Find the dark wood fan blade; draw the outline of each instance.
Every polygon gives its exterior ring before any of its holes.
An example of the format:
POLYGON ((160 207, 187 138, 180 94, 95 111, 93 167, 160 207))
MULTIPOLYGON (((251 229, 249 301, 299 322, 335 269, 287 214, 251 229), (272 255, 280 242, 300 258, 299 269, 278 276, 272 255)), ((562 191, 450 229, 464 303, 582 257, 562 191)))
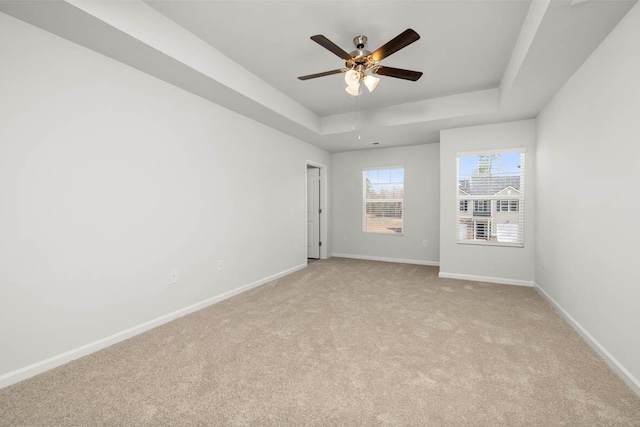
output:
POLYGON ((421 77, 423 73, 421 72, 382 66, 376 66, 371 70, 375 73, 381 75, 413 81, 417 81, 421 77))
POLYGON ((298 77, 299 80, 306 80, 325 76, 342 73, 348 71, 346 70, 348 69, 344 68, 342 69, 338 69, 319 73, 308 75, 298 77))
POLYGON ((342 59, 346 61, 352 57, 350 55, 338 46, 323 35, 315 35, 311 37, 311 39, 336 55, 342 59))
POLYGON ((402 33, 397 36, 373 52, 370 56, 373 60, 377 62, 416 41, 420 38, 419 34, 412 29, 407 29, 402 33))

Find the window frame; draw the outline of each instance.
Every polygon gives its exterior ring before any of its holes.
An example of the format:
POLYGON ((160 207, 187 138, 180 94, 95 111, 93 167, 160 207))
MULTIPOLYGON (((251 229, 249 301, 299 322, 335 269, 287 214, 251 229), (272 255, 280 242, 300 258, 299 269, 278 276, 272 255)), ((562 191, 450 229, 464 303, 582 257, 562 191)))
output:
POLYGON ((488 237, 490 237, 490 232, 491 226, 490 224, 491 220, 485 219, 478 219, 473 221, 473 230, 474 240, 478 241, 482 241, 487 240, 488 242, 488 237), (478 237, 481 233, 485 236, 482 237, 478 237))
POLYGON ((496 211, 499 212, 519 212, 519 200, 517 199, 499 199, 498 201, 497 199, 497 204, 496 211))
POLYGON ((487 212, 489 213, 491 212, 492 202, 491 204, 491 199, 476 199, 478 200, 473 200, 473 207, 472 211, 474 214, 479 212, 483 212, 483 213, 487 212))
MULTIPOLYGON (((524 207, 526 198, 525 193, 526 161, 526 150, 523 146, 518 148, 495 149, 456 153, 456 201, 458 208, 456 214, 456 244, 525 248, 525 232, 526 224, 524 207), (520 153, 519 178, 519 188, 515 188, 518 194, 499 194, 503 189, 493 194, 468 194, 461 184, 465 179, 469 179, 470 175, 460 176, 460 158, 465 156, 502 154, 504 153, 520 153), (512 235, 502 227, 502 233, 498 232, 498 227, 508 223, 501 223, 499 218, 495 218, 497 213, 518 215, 517 226, 517 241, 507 241, 512 235), (489 237, 485 240, 476 238, 477 221, 488 221, 488 233, 489 237), (480 203, 488 200, 489 216, 477 215, 476 202, 480 203), (468 211, 463 211, 459 208, 464 200, 469 206, 468 211), (501 210, 500 206, 506 202, 506 210, 501 210), (504 239, 499 241, 500 236, 504 239)), ((506 176, 519 176, 511 174, 506 176)))
POLYGON ((404 193, 406 180, 405 177, 406 170, 404 165, 395 165, 393 166, 378 166, 366 167, 362 169, 362 232, 368 234, 398 236, 404 236, 405 230, 405 195, 404 193), (372 171, 390 171, 397 170, 402 169, 402 198, 384 199, 367 199, 367 172, 372 171), (399 232, 394 231, 386 232, 371 230, 367 229, 367 203, 400 203, 401 217, 400 215, 401 227, 401 231, 399 232))

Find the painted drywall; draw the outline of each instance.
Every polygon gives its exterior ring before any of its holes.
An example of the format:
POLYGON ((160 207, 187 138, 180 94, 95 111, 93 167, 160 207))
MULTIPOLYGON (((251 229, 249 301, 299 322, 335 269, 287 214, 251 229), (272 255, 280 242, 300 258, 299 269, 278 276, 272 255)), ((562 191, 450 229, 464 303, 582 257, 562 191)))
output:
POLYGON ((534 280, 534 249, 535 243, 534 228, 535 184, 534 180, 535 160, 535 119, 513 122, 453 129, 441 131, 440 160, 440 276, 523 285, 532 285, 534 280), (525 242, 523 248, 479 245, 458 244, 456 220, 457 210, 457 185, 456 181, 457 167, 457 154, 462 152, 507 149, 520 148, 525 149, 525 242))
POLYGON ((536 283, 551 298, 635 378, 636 390, 640 390, 640 274, 638 267, 640 232, 638 225, 640 170, 640 43, 640 7, 637 3, 539 115, 537 134, 537 234, 536 283))
POLYGON ((306 161, 330 165, 329 154, 117 62, 0 13, 0 201, 0 377, 160 317, 306 263, 306 161), (178 284, 170 285, 170 271, 177 270, 178 284), (223 260, 223 270, 217 271, 217 260, 223 260))
POLYGON ((415 146, 388 148, 336 153, 332 153, 331 197, 332 205, 332 227, 331 231, 332 251, 334 255, 369 259, 392 260, 438 265, 439 229, 439 144, 427 144, 415 146), (366 167, 404 166, 405 171, 404 236, 397 235, 365 233, 363 229, 363 189, 362 174, 366 167), (423 240, 427 240, 427 246, 423 246, 423 240))

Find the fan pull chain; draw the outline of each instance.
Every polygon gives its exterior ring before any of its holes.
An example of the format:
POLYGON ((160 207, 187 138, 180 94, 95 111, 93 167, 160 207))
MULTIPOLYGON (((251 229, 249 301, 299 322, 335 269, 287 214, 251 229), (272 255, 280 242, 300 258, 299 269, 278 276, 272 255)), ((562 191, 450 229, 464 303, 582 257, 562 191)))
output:
MULTIPOLYGON (((361 108, 361 96, 356 97, 359 99, 357 101, 358 105, 358 116, 360 116, 361 108)), ((358 138, 359 142, 361 139, 361 135, 359 131, 358 133, 358 138)), ((362 90, 361 86, 360 89, 361 90, 362 90)))
POLYGON ((356 123, 355 106, 355 97, 351 96, 352 100, 352 131, 355 131, 356 127, 356 123))
MULTIPOLYGON (((351 96, 352 100, 352 131, 354 132, 356 131, 358 118, 361 107, 361 101, 360 96, 351 96), (356 97, 357 99, 357 109, 356 106, 356 97)), ((358 132, 358 138, 359 142, 362 138, 360 132, 358 132)))

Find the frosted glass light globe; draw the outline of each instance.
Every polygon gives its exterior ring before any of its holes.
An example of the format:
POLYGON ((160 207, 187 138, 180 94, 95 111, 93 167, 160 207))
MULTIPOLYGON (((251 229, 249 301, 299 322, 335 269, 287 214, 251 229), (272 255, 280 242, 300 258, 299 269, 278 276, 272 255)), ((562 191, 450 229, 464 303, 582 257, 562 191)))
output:
POLYGON ((361 85, 357 84, 354 86, 347 86, 345 89, 346 92, 352 96, 359 96, 360 92, 360 86, 361 85))
POLYGON ((360 77, 360 73, 352 69, 346 72, 344 77, 345 81, 348 86, 353 87, 359 85, 360 77))
POLYGON ((363 80, 363 81, 369 92, 371 92, 375 89, 378 84, 380 80, 379 78, 369 75, 366 75, 363 80))

